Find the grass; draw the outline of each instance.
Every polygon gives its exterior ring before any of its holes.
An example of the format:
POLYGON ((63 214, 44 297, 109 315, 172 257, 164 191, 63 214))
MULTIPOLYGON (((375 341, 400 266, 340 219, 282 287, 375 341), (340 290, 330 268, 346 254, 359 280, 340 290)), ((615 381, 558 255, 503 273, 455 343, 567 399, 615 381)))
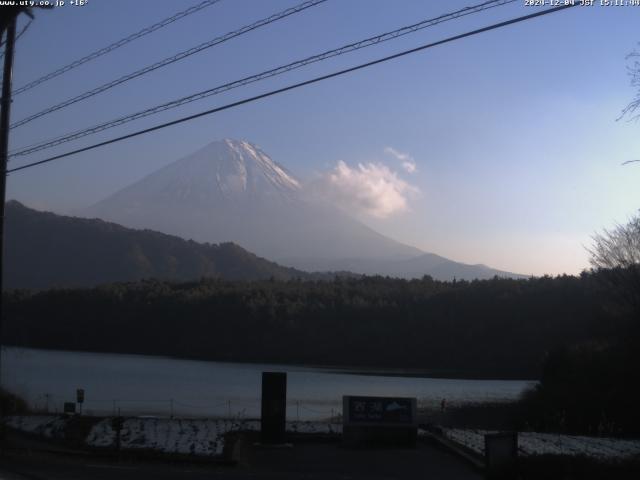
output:
POLYGON ((447 406, 443 411, 439 409, 421 409, 418 414, 421 423, 436 425, 451 428, 460 428, 490 430, 513 430, 517 428, 520 409, 520 405, 516 402, 491 402, 485 403, 469 404, 457 406, 447 406))
POLYGON ((27 402, 22 398, 15 394, 1 388, 0 389, 0 414, 5 415, 24 414, 29 412, 29 408, 27 402))

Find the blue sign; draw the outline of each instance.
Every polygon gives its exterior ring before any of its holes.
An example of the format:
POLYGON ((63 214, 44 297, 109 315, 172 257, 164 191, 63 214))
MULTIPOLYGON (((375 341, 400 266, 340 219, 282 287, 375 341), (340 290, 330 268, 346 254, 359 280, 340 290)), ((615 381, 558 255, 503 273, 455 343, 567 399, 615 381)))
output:
POLYGON ((416 398, 389 397, 349 396, 343 396, 343 412, 345 425, 384 425, 411 426, 417 424, 416 409, 416 398))

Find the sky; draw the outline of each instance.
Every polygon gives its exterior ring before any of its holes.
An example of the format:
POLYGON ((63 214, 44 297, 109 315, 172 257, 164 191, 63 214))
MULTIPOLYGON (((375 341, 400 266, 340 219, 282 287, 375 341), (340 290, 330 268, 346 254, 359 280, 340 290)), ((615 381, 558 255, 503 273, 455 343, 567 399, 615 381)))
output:
MULTIPOLYGON (((601 6, 596 2, 442 45, 375 66, 112 145, 11 174, 7 181, 7 197, 38 209, 74 213, 211 142, 225 138, 243 139, 257 145, 304 182, 318 186, 344 209, 378 231, 397 240, 452 259, 525 274, 576 274, 589 266, 587 248, 592 234, 626 221, 640 209, 640 163, 621 164, 640 157, 640 122, 617 118, 636 93, 629 82, 630 53, 640 48, 640 6, 601 6)), ((11 130, 10 151, 359 40, 476 4, 482 0, 330 0, 11 130)), ((302 2, 293 0, 224 0, 13 98, 13 122, 133 71, 302 2)), ((13 83, 14 89, 199 2, 195 0, 88 0, 84 6, 65 5, 51 10, 37 10, 35 20, 17 41, 13 83)), ((10 161, 10 168, 187 115, 545 8, 526 6, 524 0, 452 21, 158 114, 78 141, 10 161)), ((19 32, 29 19, 23 15, 18 24, 19 32)))

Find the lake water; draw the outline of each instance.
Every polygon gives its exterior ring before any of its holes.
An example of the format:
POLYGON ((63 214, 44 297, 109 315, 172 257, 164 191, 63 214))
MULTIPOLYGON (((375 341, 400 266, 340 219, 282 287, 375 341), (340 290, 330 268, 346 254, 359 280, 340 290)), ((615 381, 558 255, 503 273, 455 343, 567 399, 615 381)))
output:
POLYGON ((174 415, 205 417, 227 416, 257 418, 260 412, 261 376, 262 371, 288 372, 287 397, 289 419, 322 419, 341 412, 341 395, 364 395, 417 397, 419 406, 437 407, 444 397, 449 405, 493 401, 515 400, 521 392, 536 382, 517 380, 468 380, 355 374, 326 369, 286 365, 262 364, 247 364, 184 360, 151 356, 74 352, 5 347, 2 351, 2 383, 5 388, 22 396, 35 408, 61 412, 64 401, 74 401, 77 387, 85 390, 84 412, 98 414, 147 415, 174 415))

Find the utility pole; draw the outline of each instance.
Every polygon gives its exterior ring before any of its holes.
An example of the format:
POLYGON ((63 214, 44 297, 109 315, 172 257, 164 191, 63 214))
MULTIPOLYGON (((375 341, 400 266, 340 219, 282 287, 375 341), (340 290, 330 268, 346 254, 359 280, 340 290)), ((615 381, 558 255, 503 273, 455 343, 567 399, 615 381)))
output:
MULTIPOLYGON (((4 251, 4 225, 6 193, 6 182, 9 142, 10 120, 10 109, 12 101, 12 74, 16 34, 16 25, 18 16, 22 13, 27 14, 32 20, 34 17, 30 8, 21 6, 4 6, 0 12, 0 39, 4 33, 5 41, 2 94, 0 101, 0 391, 2 387, 2 362, 1 357, 3 339, 4 309, 3 295, 4 251)), ((0 407, 0 419, 3 414, 1 406, 0 407)), ((52 8, 51 6, 36 8, 52 8)))
POLYGON ((5 48, 2 93, 2 97, 0 103, 0 389, 2 386, 2 379, 1 372, 2 364, 1 357, 3 320, 4 312, 4 304, 2 296, 3 288, 4 226, 6 186, 6 173, 7 167, 10 121, 11 94, 12 84, 12 72, 15 42, 16 22, 17 17, 21 10, 16 10, 10 12, 3 22, 3 29, 6 38, 5 48))

